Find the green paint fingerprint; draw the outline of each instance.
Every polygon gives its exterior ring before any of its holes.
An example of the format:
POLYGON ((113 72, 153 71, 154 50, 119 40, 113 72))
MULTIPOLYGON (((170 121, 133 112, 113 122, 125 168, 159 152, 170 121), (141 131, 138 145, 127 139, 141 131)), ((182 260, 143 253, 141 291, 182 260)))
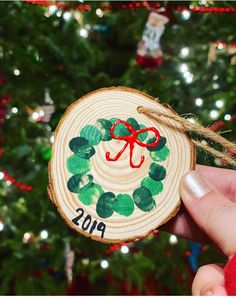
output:
POLYGON ((102 140, 104 141, 108 141, 112 139, 110 132, 110 128, 112 127, 112 123, 109 121, 105 119, 98 119, 97 121, 103 136, 102 140))
POLYGON ((76 174, 72 176, 71 176, 67 183, 67 188, 68 186, 69 191, 76 193, 78 193, 80 189, 81 188, 85 186, 87 184, 91 182, 92 182, 93 178, 92 175, 86 175, 76 174))
POLYGON ((81 130, 80 135, 81 137, 86 138, 91 146, 98 145, 100 142, 103 136, 101 132, 100 132, 98 128, 92 125, 87 125, 81 130))
MULTIPOLYGON (((144 132, 144 133, 137 134, 139 135, 137 136, 139 140, 143 142, 147 137, 148 136, 148 132, 144 132)), ((143 125, 139 125, 140 127, 140 129, 147 128, 143 125)))
POLYGON ((134 209, 134 204, 133 199, 129 196, 131 195, 125 194, 118 194, 117 197, 114 202, 113 208, 118 214, 126 216, 130 216, 133 213, 134 209))
POLYGON ((67 183, 67 187, 69 190, 70 191, 76 193, 79 191, 79 183, 80 185, 82 175, 78 174, 75 175, 72 176, 72 178, 71 176, 67 183))
POLYGON ((89 174, 87 175, 83 175, 81 176, 80 187, 81 188, 88 184, 93 182, 93 176, 89 174))
POLYGON ((112 124, 112 125, 119 119, 117 118, 112 118, 109 120, 112 124))
POLYGON ((90 205, 96 203, 101 195, 102 195, 103 191, 100 185, 94 183, 90 183, 85 186, 79 191, 78 196, 79 200, 85 205, 90 205))
POLYGON ((143 179, 141 183, 141 186, 146 188, 150 191, 153 196, 158 194, 163 191, 163 185, 161 181, 156 181, 149 177, 147 177, 143 179))
POLYGON ((152 196, 151 192, 145 187, 141 187, 137 189, 133 192, 133 198, 135 203, 137 207, 143 211, 147 212, 148 211, 152 210, 156 205, 155 201, 152 196))
POLYGON ((88 145, 88 140, 82 137, 74 137, 76 138, 71 139, 69 143, 69 146, 71 150, 72 151, 76 154, 77 152, 82 146, 87 145, 88 145))
POLYGON ((67 159, 67 168, 70 173, 75 174, 84 174, 88 172, 90 170, 91 164, 90 160, 83 159, 76 155, 72 156, 67 159))
POLYGON ((133 118, 128 118, 127 121, 135 130, 139 130, 140 128, 140 127, 137 121, 133 118))
POLYGON ((163 180, 165 178, 166 174, 166 169, 162 166, 155 163, 151 163, 149 170, 149 175, 153 180, 158 181, 163 180))
POLYGON ((88 159, 92 157, 95 153, 95 150, 93 146, 87 145, 85 145, 81 147, 77 150, 76 156, 77 155, 81 158, 88 159))
POLYGON ((103 218, 107 218, 111 216, 112 215, 114 211, 113 209, 113 205, 115 198, 115 197, 114 193, 110 192, 105 192, 107 193, 103 193, 98 200, 96 207, 96 211, 99 217, 103 218))
POLYGON ((161 161, 165 161, 168 157, 170 153, 170 151, 168 147, 164 146, 163 148, 157 151, 154 151, 150 152, 150 156, 153 161, 157 162, 161 161))
MULTIPOLYGON (((166 142, 166 138, 161 136, 160 139, 159 143, 156 145, 158 146, 146 148, 150 151, 155 151, 160 150, 165 146, 166 142)), ((154 137, 150 138, 147 142, 148 144, 153 143, 154 143, 156 139, 157 138, 154 137)))
POLYGON ((127 136, 131 134, 131 133, 127 127, 122 123, 120 123, 116 125, 114 131, 115 136, 127 136))

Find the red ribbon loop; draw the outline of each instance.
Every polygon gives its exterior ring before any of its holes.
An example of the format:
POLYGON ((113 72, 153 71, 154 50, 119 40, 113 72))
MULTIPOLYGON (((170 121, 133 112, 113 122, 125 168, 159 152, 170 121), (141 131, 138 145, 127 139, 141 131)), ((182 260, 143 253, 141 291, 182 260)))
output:
POLYGON ((106 160, 109 161, 117 161, 128 146, 129 144, 130 150, 130 167, 133 168, 140 168, 143 163, 145 159, 145 158, 142 154, 141 158, 140 163, 136 165, 134 165, 132 160, 133 156, 133 152, 134 146, 135 143, 142 147, 154 147, 159 143, 160 139, 160 135, 159 131, 155 128, 154 127, 144 128, 139 130, 135 130, 133 126, 126 121, 125 121, 118 119, 112 126, 110 129, 110 132, 113 139, 122 140, 126 141, 125 145, 124 146, 121 150, 121 151, 117 153, 117 155, 113 158, 110 157, 110 152, 106 152, 106 160), (154 133, 156 138, 154 142, 147 144, 149 143, 143 143, 143 142, 139 140, 137 136, 142 133, 148 132, 149 131, 150 131, 154 133), (123 124, 129 131, 131 135, 123 136, 116 136, 114 132, 115 127, 119 124, 123 124))

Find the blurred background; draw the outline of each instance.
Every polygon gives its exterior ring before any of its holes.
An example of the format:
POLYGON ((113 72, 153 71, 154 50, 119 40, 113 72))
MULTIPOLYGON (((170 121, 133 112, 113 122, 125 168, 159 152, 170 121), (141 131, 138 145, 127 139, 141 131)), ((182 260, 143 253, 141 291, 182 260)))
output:
MULTIPOLYGON (((107 245, 96 242, 77 234, 66 225, 47 196, 47 166, 50 158, 55 129, 66 108, 74 101, 83 95, 98 88, 121 85, 138 89, 160 99, 162 103, 167 102, 180 114, 186 114, 190 121, 196 121, 224 135, 228 140, 235 140, 236 122, 236 39, 235 31, 236 3, 228 1, 126 2, 108 1, 86 2, 17 1, 0 3, 0 258, 0 294, 23 295, 109 295, 183 295, 190 294, 192 280, 199 265, 224 261, 221 255, 208 246, 188 241, 166 233, 156 232, 144 240, 124 245, 107 245), (150 25, 150 12, 156 12, 156 21, 150 25)), ((232 168, 228 164, 199 151, 197 157, 198 163, 221 167, 232 168)))

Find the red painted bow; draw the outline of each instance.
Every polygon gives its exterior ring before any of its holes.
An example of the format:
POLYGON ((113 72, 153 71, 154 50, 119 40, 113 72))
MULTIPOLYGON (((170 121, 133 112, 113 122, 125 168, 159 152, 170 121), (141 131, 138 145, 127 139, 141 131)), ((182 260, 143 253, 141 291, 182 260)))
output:
POLYGON ((106 152, 106 160, 109 161, 117 161, 128 146, 129 144, 130 148, 130 167, 133 168, 140 168, 146 157, 142 156, 139 164, 138 165, 134 165, 132 160, 133 154, 134 145, 136 142, 139 146, 144 147, 154 147, 159 143, 160 139, 160 135, 159 131, 155 128, 154 127, 139 129, 141 130, 135 130, 132 125, 125 121, 119 119, 111 126, 110 131, 112 138, 119 140, 123 140, 127 142, 125 143, 124 147, 121 150, 121 151, 117 153, 117 155, 113 158, 110 157, 110 152, 106 152), (137 136, 142 133, 149 132, 147 131, 152 131, 155 135, 156 139, 153 143, 147 144, 149 143, 144 143, 139 140, 137 136), (117 136, 113 133, 115 128, 118 124, 122 124, 129 130, 130 134, 131 135, 123 136, 117 136))

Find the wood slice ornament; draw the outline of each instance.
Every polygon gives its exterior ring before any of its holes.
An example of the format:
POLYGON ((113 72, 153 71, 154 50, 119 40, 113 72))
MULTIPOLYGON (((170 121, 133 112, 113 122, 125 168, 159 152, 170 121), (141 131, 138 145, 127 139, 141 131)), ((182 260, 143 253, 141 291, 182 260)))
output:
POLYGON ((106 243, 116 243, 132 241, 146 237, 152 231, 172 218, 178 211, 180 204, 180 198, 178 188, 181 177, 188 171, 195 168, 195 148, 189 137, 178 129, 179 124, 169 119, 165 119, 165 123, 160 124, 155 120, 137 112, 138 105, 174 113, 170 108, 161 104, 155 99, 143 93, 133 89, 122 87, 113 87, 100 89, 84 96, 72 104, 67 110, 56 129, 51 160, 49 166, 49 184, 48 189, 49 195, 61 215, 70 227, 90 238, 106 243))

